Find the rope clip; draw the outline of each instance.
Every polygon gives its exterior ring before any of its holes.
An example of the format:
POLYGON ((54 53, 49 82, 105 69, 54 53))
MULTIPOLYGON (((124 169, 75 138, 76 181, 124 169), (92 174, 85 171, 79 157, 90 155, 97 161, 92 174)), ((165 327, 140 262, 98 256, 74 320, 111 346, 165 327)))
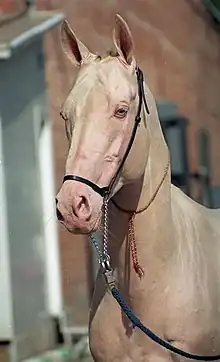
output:
POLYGON ((116 282, 115 278, 113 274, 113 270, 111 269, 109 270, 105 270, 104 274, 105 276, 106 281, 110 289, 114 288, 116 286, 116 282))

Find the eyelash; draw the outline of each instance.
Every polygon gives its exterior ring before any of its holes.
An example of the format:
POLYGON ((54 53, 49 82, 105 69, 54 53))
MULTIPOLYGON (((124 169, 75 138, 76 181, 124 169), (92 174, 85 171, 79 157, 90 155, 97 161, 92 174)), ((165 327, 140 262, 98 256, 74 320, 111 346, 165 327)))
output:
POLYGON ((121 108, 123 107, 116 109, 115 114, 114 114, 116 118, 121 118, 119 119, 125 118, 128 112, 128 108, 121 108))

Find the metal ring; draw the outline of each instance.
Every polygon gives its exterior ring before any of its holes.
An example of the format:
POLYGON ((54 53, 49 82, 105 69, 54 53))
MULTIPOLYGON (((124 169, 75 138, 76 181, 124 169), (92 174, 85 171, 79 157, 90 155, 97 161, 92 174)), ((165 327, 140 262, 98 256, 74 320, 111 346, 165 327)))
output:
POLYGON ((110 260, 108 259, 106 259, 102 261, 101 264, 102 268, 106 271, 111 271, 112 269, 110 264, 110 260))

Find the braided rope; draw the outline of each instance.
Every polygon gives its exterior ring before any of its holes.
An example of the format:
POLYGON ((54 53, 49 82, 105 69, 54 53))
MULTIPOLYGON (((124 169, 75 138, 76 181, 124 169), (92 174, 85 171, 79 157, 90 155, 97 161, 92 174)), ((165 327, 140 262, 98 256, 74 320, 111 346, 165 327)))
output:
POLYGON ((140 209, 135 211, 136 210, 127 210, 123 208, 114 201, 113 199, 111 200, 115 207, 122 212, 130 215, 128 227, 128 239, 132 257, 133 267, 136 273, 138 274, 139 278, 143 277, 144 273, 144 270, 139 263, 137 253, 137 247, 135 237, 134 220, 136 215, 146 211, 153 202, 155 199, 164 181, 168 173, 170 164, 170 157, 168 157, 168 161, 166 167, 164 171, 164 174, 154 193, 147 204, 147 205, 140 209))
POLYGON ((172 352, 187 358, 200 361, 213 361, 220 360, 220 355, 207 356, 203 356, 189 353, 182 350, 174 346, 168 342, 164 340, 158 336, 148 328, 143 325, 139 318, 135 315, 133 311, 126 303, 122 297, 118 289, 114 286, 110 286, 111 292, 116 301, 118 302, 121 308, 131 322, 132 322, 133 326, 138 328, 144 333, 152 340, 166 349, 172 352))
POLYGON ((138 275, 140 279, 144 274, 144 271, 142 267, 140 265, 138 259, 137 252, 137 248, 135 240, 134 222, 135 214, 132 214, 130 218, 128 228, 128 237, 129 245, 131 252, 133 264, 133 268, 138 275))

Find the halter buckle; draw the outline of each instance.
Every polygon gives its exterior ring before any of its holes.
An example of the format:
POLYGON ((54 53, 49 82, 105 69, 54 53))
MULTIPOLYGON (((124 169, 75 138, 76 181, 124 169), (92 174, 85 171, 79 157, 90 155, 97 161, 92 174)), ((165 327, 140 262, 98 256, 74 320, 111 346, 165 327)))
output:
POLYGON ((138 126, 140 124, 141 120, 141 116, 136 116, 135 120, 136 122, 137 124, 138 122, 138 126))

